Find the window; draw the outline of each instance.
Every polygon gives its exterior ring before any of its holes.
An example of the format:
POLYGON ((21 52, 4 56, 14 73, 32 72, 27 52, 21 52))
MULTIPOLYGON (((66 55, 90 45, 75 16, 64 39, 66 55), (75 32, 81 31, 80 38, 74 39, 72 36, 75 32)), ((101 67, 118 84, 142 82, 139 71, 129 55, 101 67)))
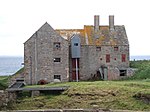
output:
POLYGON ((120 70, 120 76, 126 76, 127 74, 127 70, 120 70))
POLYGON ((114 49, 114 51, 118 51, 118 46, 115 46, 114 49))
POLYGON ((110 54, 106 54, 106 63, 110 62, 110 54))
POLYGON ((78 46, 78 43, 74 43, 74 46, 78 46))
POLYGON ((96 51, 101 51, 101 47, 97 46, 96 49, 96 51))
POLYGON ((60 42, 54 42, 54 50, 60 50, 61 47, 60 42))
POLYGON ((61 75, 54 75, 54 79, 58 79, 61 80, 61 75))
POLYGON ((126 62, 126 54, 122 54, 122 62, 126 62))
POLYGON ((62 60, 59 58, 54 58, 54 62, 60 62, 62 60))

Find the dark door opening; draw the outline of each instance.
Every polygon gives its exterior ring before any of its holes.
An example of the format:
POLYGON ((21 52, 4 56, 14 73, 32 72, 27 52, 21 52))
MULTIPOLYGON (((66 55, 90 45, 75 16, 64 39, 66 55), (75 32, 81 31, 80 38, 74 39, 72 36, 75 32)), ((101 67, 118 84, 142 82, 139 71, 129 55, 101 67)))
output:
POLYGON ((72 80, 75 81, 80 80, 79 67, 79 58, 72 58, 72 80), (78 73, 78 77, 77 75, 78 73))

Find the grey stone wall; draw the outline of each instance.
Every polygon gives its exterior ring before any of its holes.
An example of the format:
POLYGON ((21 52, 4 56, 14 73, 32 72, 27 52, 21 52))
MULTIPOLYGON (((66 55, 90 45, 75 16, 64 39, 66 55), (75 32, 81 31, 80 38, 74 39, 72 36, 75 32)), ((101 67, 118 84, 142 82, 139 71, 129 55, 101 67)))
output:
POLYGON ((6 95, 4 91, 2 90, 0 90, 0 108, 4 106, 6 106, 7 102, 6 101, 6 95))
POLYGON ((16 101, 17 96, 15 92, 7 92, 9 91, 0 90, 0 109, 4 108, 2 109, 6 108, 8 103, 11 102, 16 101))
POLYGON ((109 67, 108 70, 108 80, 115 80, 120 79, 120 74, 119 76, 120 72, 119 69, 116 67, 109 67))
POLYGON ((69 56, 69 47, 68 42, 55 32, 53 28, 47 23, 46 23, 25 43, 25 56, 24 62, 25 60, 25 80, 27 84, 37 84, 39 80, 44 80, 48 82, 53 82, 54 80, 54 75, 61 75, 61 81, 68 81, 69 75, 68 69, 69 65, 68 58, 69 60, 68 54, 69 56), (59 42, 61 47, 59 50, 54 49, 54 42, 59 42), (61 61, 59 62, 54 62, 54 58, 61 58, 61 61))
POLYGON ((129 46, 118 46, 118 51, 114 51, 114 46, 99 46, 101 47, 101 51, 97 51, 96 48, 96 46, 89 46, 83 45, 81 46, 81 50, 80 67, 80 79, 82 80, 86 80, 91 78, 91 74, 96 74, 96 73, 102 65, 103 66, 108 67, 106 68, 110 69, 108 75, 109 75, 108 78, 109 80, 118 79, 119 72, 120 71, 116 69, 125 69, 129 68, 129 46), (110 62, 106 63, 106 54, 110 54, 110 62), (124 62, 122 62, 122 54, 125 54, 126 56, 126 61, 124 62))
POLYGON ((31 91, 31 97, 35 97, 40 95, 40 91, 31 91))
POLYGON ((35 71, 34 68, 34 64, 33 60, 35 60, 34 57, 35 57, 34 54, 35 48, 34 43, 35 45, 35 39, 33 39, 37 37, 36 36, 34 33, 31 38, 24 43, 24 68, 25 82, 28 84, 33 84, 31 83, 35 81, 34 78, 33 79, 35 73, 33 72, 35 71))

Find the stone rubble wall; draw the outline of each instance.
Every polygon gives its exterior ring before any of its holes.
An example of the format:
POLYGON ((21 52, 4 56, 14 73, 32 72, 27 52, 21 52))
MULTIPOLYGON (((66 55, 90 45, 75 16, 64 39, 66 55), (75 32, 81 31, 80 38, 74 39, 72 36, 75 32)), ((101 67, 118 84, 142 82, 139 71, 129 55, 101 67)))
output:
MULTIPOLYGON (((82 80, 86 80, 90 79, 92 74, 96 74, 96 73, 102 65, 108 68, 108 71, 111 71, 108 74, 108 80, 112 80, 119 79, 119 69, 126 69, 128 72, 129 64, 129 47, 128 45, 124 46, 119 45, 118 51, 114 51, 114 46, 101 46, 101 50, 99 51, 96 50, 96 46, 81 46, 81 57, 79 63, 80 68, 79 69, 80 75, 80 79, 82 80), (110 54, 110 62, 106 63, 106 54, 110 54), (122 62, 122 54, 125 54, 126 56, 125 62, 122 62)), ((133 74, 132 73, 130 69, 130 72, 127 74, 129 75, 133 74)))
POLYGON ((46 23, 34 34, 33 35, 29 40, 25 42, 24 47, 24 52, 25 74, 25 82, 28 84, 36 84, 41 80, 45 80, 47 83, 54 82, 54 75, 60 75, 61 78, 59 79, 63 82, 65 82, 69 81, 69 70, 68 72, 69 66, 69 56, 68 58, 69 52, 69 48, 68 41, 67 41, 54 31, 54 30, 51 26, 46 23), (60 49, 56 49, 54 43, 60 43, 60 49), (55 57, 56 58, 60 58, 60 62, 54 62, 55 57))
POLYGON ((0 107, 2 107, 6 105, 6 95, 4 91, 2 90, 0 90, 0 107))
POLYGON ((15 101, 17 97, 15 92, 9 92, 2 90, 0 90, 0 109, 7 106, 8 103, 12 101, 15 101))

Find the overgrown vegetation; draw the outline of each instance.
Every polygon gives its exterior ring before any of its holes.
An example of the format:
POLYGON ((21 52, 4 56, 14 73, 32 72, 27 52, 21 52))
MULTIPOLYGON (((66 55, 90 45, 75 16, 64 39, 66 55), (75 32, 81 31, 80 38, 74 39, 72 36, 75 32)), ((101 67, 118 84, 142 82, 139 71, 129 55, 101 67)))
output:
POLYGON ((10 109, 24 110, 25 109, 36 109, 61 108, 106 108, 110 109, 139 110, 150 110, 149 102, 145 102, 145 99, 144 101, 136 98, 134 97, 139 93, 146 94, 150 94, 150 86, 149 82, 141 81, 96 81, 92 82, 67 82, 67 83, 49 84, 44 86, 71 86, 68 90, 64 92, 60 95, 43 95, 36 97, 33 98, 29 97, 25 97, 20 99, 15 103, 11 104, 10 109))
POLYGON ((150 82, 150 61, 148 60, 144 60, 142 61, 132 61, 130 62, 130 66, 133 68, 137 68, 137 70, 135 74, 135 75, 128 79, 139 80, 145 79, 145 80, 150 82))
POLYGON ((0 90, 4 90, 5 89, 8 87, 8 83, 11 77, 12 78, 14 76, 18 75, 23 72, 24 68, 22 68, 19 70, 14 74, 10 76, 0 76, 0 90))
POLYGON ((7 88, 8 86, 8 80, 9 76, 0 76, 0 90, 3 90, 7 88))

